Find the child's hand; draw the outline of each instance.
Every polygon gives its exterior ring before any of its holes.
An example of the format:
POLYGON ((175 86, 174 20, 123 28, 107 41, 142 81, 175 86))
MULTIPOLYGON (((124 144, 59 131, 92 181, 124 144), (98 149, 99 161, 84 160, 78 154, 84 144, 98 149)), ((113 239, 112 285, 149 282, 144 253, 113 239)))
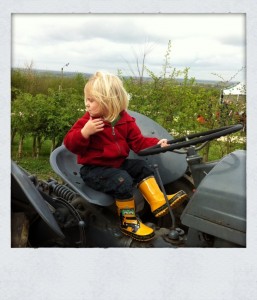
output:
POLYGON ((104 130, 104 123, 102 119, 100 118, 94 119, 90 118, 90 119, 84 126, 81 130, 81 133, 84 138, 89 138, 89 136, 94 134, 96 133, 104 130))
POLYGON ((162 147, 165 147, 170 145, 167 143, 167 139, 162 139, 156 144, 158 144, 162 147))

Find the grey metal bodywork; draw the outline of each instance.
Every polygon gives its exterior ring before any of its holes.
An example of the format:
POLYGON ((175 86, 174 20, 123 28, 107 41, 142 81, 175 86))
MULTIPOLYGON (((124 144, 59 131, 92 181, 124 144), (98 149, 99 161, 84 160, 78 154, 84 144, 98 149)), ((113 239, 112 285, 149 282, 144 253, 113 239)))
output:
POLYGON ((246 152, 242 150, 238 150, 224 157, 206 176, 201 182, 181 216, 182 224, 195 229, 215 236, 228 241, 244 246, 246 245, 246 159, 246 152))
POLYGON ((48 207, 43 198, 37 189, 33 184, 26 173, 18 166, 12 160, 11 165, 11 184, 12 188, 11 190, 13 199, 19 198, 19 200, 25 203, 31 203, 34 208, 45 222, 46 222, 53 231, 63 238, 64 236, 59 226, 48 207))

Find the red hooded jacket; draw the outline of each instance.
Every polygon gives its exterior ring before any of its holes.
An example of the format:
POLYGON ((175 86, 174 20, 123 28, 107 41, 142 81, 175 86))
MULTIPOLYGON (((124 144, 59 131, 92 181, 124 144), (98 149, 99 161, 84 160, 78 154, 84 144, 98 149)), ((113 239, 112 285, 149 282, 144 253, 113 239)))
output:
POLYGON ((69 130, 64 139, 64 144, 68 150, 77 155, 77 161, 79 164, 88 165, 107 166, 117 168, 119 168, 124 161, 128 156, 131 148, 136 153, 143 149, 157 144, 159 140, 156 138, 144 137, 136 123, 135 119, 124 110, 120 115, 121 117, 114 127, 109 123, 105 121, 104 130, 96 133, 92 135, 87 139, 82 136, 81 130, 90 118, 90 116, 88 112, 74 124, 72 128, 69 130))

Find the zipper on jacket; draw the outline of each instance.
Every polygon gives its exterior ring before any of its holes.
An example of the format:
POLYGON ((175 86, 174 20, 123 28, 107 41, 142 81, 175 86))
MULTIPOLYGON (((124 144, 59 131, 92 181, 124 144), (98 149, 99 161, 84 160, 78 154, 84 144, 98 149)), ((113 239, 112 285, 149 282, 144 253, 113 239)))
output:
POLYGON ((121 150, 120 146, 117 141, 115 131, 114 126, 112 126, 112 134, 114 137, 115 143, 118 149, 119 153, 121 153, 121 150))

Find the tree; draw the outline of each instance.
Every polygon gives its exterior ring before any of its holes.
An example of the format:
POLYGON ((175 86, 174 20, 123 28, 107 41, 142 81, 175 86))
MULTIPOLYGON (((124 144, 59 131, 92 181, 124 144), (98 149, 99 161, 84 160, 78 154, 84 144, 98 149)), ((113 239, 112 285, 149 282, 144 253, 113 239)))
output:
POLYGON ((52 142, 51 151, 55 149, 62 141, 66 132, 70 129, 73 124, 81 115, 85 111, 84 100, 82 96, 78 94, 76 90, 72 89, 66 89, 59 92, 60 91, 49 90, 48 101, 50 110, 48 114, 47 121, 47 138, 51 139, 52 142))
POLYGON ((31 118, 29 108, 31 103, 32 97, 32 95, 27 93, 20 93, 16 100, 12 102, 12 111, 11 126, 12 136, 17 133, 19 136, 19 138, 18 157, 22 157, 23 151, 23 144, 25 136, 29 134, 30 130, 30 124, 31 118))

